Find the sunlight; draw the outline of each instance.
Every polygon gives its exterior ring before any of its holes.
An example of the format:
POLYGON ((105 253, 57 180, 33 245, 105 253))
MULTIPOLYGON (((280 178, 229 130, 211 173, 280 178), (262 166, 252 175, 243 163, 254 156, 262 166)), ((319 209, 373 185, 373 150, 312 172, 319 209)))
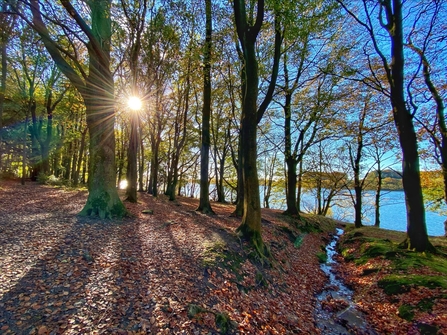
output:
POLYGON ((141 109, 142 105, 142 102, 140 98, 134 96, 129 98, 128 103, 129 108, 135 111, 141 109))
POLYGON ((124 180, 120 181, 119 185, 119 189, 126 189, 128 185, 128 184, 127 180, 124 180))

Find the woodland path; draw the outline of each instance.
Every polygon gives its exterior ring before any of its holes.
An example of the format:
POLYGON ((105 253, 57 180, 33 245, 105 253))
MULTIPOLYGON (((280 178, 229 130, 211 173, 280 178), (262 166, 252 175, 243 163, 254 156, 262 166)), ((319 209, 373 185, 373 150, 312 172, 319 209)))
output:
POLYGON ((209 216, 195 212, 198 202, 194 199, 180 197, 176 202, 169 202, 162 196, 158 199, 140 192, 138 204, 125 203, 133 217, 118 221, 104 221, 77 217, 86 199, 87 191, 69 190, 29 183, 23 186, 16 182, 0 181, 0 334, 217 334, 229 325, 228 333, 247 334, 318 334, 314 321, 315 294, 323 287, 325 279, 315 255, 324 244, 320 234, 310 233, 306 235, 300 248, 296 248, 290 238, 290 232, 278 211, 268 210, 263 211, 263 238, 274 254, 273 266, 263 268, 234 233, 240 221, 229 216, 233 209, 232 205, 212 204, 217 215, 209 216), (142 215, 142 209, 153 209, 153 215, 142 215))

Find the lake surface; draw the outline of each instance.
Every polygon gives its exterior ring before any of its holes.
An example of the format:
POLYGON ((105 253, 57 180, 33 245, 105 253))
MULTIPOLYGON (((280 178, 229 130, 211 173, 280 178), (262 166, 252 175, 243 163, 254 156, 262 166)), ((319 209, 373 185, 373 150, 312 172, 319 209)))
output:
MULTIPOLYGON (((380 227, 386 229, 406 232, 407 221, 406 220, 406 211, 403 191, 382 191, 380 211, 380 227)), ((342 221, 354 223, 354 208, 348 191, 344 191, 344 193, 335 197, 332 203, 331 212, 329 216, 342 221)), ((447 218, 434 212, 426 211, 426 222, 428 235, 433 236, 445 236, 444 222, 447 218)), ((364 218, 362 223, 365 225, 374 225, 374 211, 375 191, 365 191, 363 199, 363 214, 364 218)), ((285 210, 286 206, 285 195, 281 192, 272 192, 270 200, 270 208, 285 210)), ((311 212, 316 205, 315 196, 312 192, 303 193, 301 208, 302 212, 311 212)), ((200 187, 197 183, 191 192, 191 184, 188 184, 188 195, 192 194, 196 197, 199 197, 199 191, 200 187)), ((260 186, 261 206, 263 205, 263 186, 260 186)), ((212 183, 209 190, 213 190, 212 183)), ((231 197, 227 195, 227 201, 231 197)))
MULTIPOLYGON (((383 191, 381 198, 380 217, 380 227, 386 229, 401 231, 406 232, 407 221, 406 220, 406 211, 403 191, 383 191)), ((344 193, 334 198, 331 209, 330 217, 340 220, 353 223, 354 221, 354 211, 353 204, 347 191, 344 193)), ((427 231, 430 236, 444 236, 444 222, 447 218, 434 212, 426 211, 426 215, 427 231)), ((365 191, 363 199, 363 212, 364 219, 362 223, 365 225, 374 225, 374 211, 375 191, 365 191)), ((304 193, 301 208, 305 212, 310 212, 315 206, 315 195, 308 193, 304 193)), ((275 194, 270 204, 270 208, 285 209, 285 195, 275 194)), ((261 192, 261 202, 262 200, 262 190, 261 192)))

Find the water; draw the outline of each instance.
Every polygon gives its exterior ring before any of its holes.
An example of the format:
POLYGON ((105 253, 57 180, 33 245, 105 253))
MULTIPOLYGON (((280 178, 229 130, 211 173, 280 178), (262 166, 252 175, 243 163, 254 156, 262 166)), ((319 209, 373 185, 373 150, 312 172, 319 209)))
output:
MULTIPOLYGON (((407 229, 405 198, 403 191, 382 191, 380 211, 380 228, 405 232, 407 229)), ((344 191, 345 193, 336 196, 332 203, 331 212, 330 216, 337 220, 354 223, 354 208, 348 191, 344 191)), ((426 215, 427 231, 430 236, 445 236, 444 222, 447 218, 435 212, 426 211, 426 215)), ((365 191, 363 198, 363 214, 364 218, 362 223, 365 225, 374 225, 374 211, 375 191, 365 191)), ((285 210, 286 206, 285 194, 282 192, 272 192, 270 203, 270 208, 285 210)), ((305 212, 311 212, 315 205, 315 195, 310 192, 305 192, 302 196, 301 210, 305 212)), ((193 194, 198 198, 199 185, 188 184, 185 189, 188 195, 193 194)), ((260 186, 261 205, 263 205, 263 186, 260 186)), ((211 193, 213 196, 213 186, 211 183, 210 188, 211 193)), ((231 198, 227 193, 227 201, 231 198)))
MULTIPOLYGON (((380 227, 386 229, 406 232, 407 222, 404 191, 383 191, 381 198, 380 213, 380 227)), ((331 212, 330 216, 337 220, 354 223, 354 207, 348 191, 343 192, 345 193, 336 196, 332 202, 331 212)), ((426 215, 427 231, 430 236, 444 236, 445 232, 444 227, 444 222, 447 218, 435 212, 426 211, 426 215)), ((363 198, 363 214, 364 218, 362 222, 365 225, 374 225, 374 211, 375 191, 365 191, 363 198)), ((310 192, 305 192, 302 197, 301 209, 306 212, 311 212, 315 205, 315 195, 310 192)), ((285 196, 279 194, 275 194, 275 198, 272 202, 272 208, 285 209, 285 196)))
POLYGON ((343 233, 342 229, 337 228, 337 232, 326 247, 326 251, 328 258, 326 263, 321 264, 321 268, 328 278, 328 283, 321 293, 317 297, 317 302, 315 312, 315 318, 317 327, 321 330, 322 334, 329 335, 350 334, 356 329, 355 333, 368 334, 376 334, 370 329, 362 312, 356 309, 356 304, 352 301, 353 295, 352 290, 345 286, 342 281, 337 278, 333 272, 332 267, 336 262, 333 258, 338 254, 335 249, 339 236, 343 233), (325 306, 344 306, 341 308, 337 308, 333 310, 325 306))
MULTIPOLYGON (((406 232, 407 224, 405 200, 405 196, 403 191, 385 191, 381 198, 380 215, 380 227, 386 229, 406 232)), ((426 211, 426 222, 428 235, 433 236, 444 236, 445 233, 444 226, 445 217, 434 212, 426 211)), ((354 222, 354 210, 352 204, 349 209, 344 208, 344 202, 346 202, 346 196, 339 196, 336 200, 338 204, 332 207, 333 217, 348 222, 354 222)), ((374 225, 374 210, 373 206, 375 199, 375 192, 371 191, 366 191, 363 198, 364 208, 364 219, 362 223, 365 225, 374 225)))

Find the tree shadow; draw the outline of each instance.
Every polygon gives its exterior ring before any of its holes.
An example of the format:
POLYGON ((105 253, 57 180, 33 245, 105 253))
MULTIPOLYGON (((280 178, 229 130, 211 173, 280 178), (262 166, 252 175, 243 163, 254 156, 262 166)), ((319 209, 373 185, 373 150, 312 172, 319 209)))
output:
MULTIPOLYGON (((97 287, 97 273, 100 265, 97 260, 102 252, 107 248, 109 240, 106 226, 101 223, 90 223, 86 225, 83 220, 72 218, 71 228, 55 236, 51 233, 51 239, 45 240, 45 229, 53 228, 51 224, 58 224, 47 218, 44 225, 38 226, 41 231, 40 237, 33 241, 22 235, 19 239, 22 246, 40 244, 46 245, 38 255, 34 263, 21 275, 15 278, 15 284, 4 293, 0 301, 0 328, 5 333, 30 334, 36 331, 60 333, 68 330, 85 331, 91 330, 102 314, 101 308, 95 306, 94 299, 96 295, 101 293, 97 287)), ((16 249, 17 253, 30 251, 25 249, 16 249)), ((14 274, 14 263, 8 273, 14 274)), ((32 228, 28 223, 27 228, 32 228)))

